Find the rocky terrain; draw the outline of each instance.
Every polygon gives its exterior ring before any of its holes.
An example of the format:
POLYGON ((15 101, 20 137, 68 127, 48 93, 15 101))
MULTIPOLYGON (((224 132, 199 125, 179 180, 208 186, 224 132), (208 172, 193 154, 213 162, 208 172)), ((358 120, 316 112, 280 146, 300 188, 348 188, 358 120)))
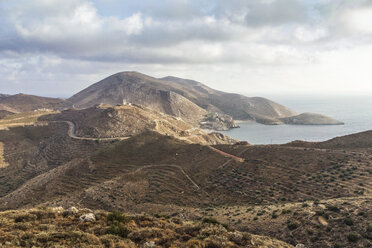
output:
MULTIPOLYGON (((221 130, 236 127, 234 120, 251 120, 265 124, 283 124, 282 118, 290 117, 298 115, 296 112, 276 103, 264 98, 256 97, 248 97, 237 94, 223 92, 212 89, 201 83, 195 81, 173 77, 167 77, 158 79, 136 72, 121 72, 108 77, 104 79, 76 94, 69 99, 76 107, 83 108, 91 107, 101 103, 114 105, 126 102, 141 105, 166 114, 178 117, 194 125, 199 125, 201 122, 201 128, 210 128, 221 130)), ((317 121, 316 116, 306 114, 307 118, 302 118, 304 124, 310 122, 317 121)), ((327 124, 326 118, 322 118, 323 124, 327 124)))
POLYGON ((9 115, 11 115, 15 113, 5 110, 0 110, 0 119, 1 119, 9 115))
POLYGON ((118 212, 93 211, 88 209, 80 209, 72 207, 67 209, 59 208, 39 208, 24 210, 0 212, 0 245, 5 248, 26 247, 86 247, 109 248, 120 247, 124 248, 135 247, 193 247, 197 248, 208 247, 242 247, 259 248, 272 247, 291 248, 292 246, 283 242, 270 238, 237 231, 219 223, 215 219, 205 218, 198 221, 193 221, 180 216, 142 215, 128 215, 118 212))
POLYGON ((73 106, 69 102, 63 99, 56 98, 42 97, 30 95, 22 94, 18 94, 16 95, 3 95, 0 98, 0 110, 3 110, 14 113, 33 111, 35 110, 44 109, 59 110, 73 106))
POLYGON ((286 124, 299 125, 343 125, 344 123, 329 117, 323 115, 311 113, 304 113, 299 115, 290 117, 280 118, 281 121, 286 124))
MULTIPOLYGON (((370 132, 341 137, 322 143, 296 142, 284 145, 252 146, 244 142, 215 144, 199 140, 187 140, 184 133, 191 125, 176 118, 135 105, 109 106, 100 105, 92 108, 41 114, 33 125, 13 127, 0 131, 1 154, 0 183, 0 210, 7 210, 43 206, 68 208, 72 206, 110 211, 119 210, 134 214, 144 213, 182 216, 187 219, 198 220, 211 217, 236 229, 275 238, 293 245, 304 244, 308 247, 328 247, 335 244, 344 247, 368 247, 371 243, 369 227, 371 216, 370 209, 372 184, 370 132), (71 127, 65 121, 76 123, 75 137, 71 135, 71 127), (156 126, 153 120, 159 120, 156 126), (127 139, 120 139, 124 134, 127 139)), ((215 138, 225 140, 218 133, 215 138)), ((193 129, 191 133, 202 131, 193 129)))
POLYGON ((79 110, 70 109, 57 114, 50 115, 39 118, 39 121, 47 120, 52 121, 69 121, 75 125, 75 134, 80 137, 93 138, 104 138, 129 137, 149 131, 153 131, 163 135, 169 135, 192 143, 209 144, 232 144, 238 141, 221 134, 211 133, 208 134, 177 117, 172 116, 137 105, 126 104, 117 106, 105 105, 98 105, 95 107, 79 110))

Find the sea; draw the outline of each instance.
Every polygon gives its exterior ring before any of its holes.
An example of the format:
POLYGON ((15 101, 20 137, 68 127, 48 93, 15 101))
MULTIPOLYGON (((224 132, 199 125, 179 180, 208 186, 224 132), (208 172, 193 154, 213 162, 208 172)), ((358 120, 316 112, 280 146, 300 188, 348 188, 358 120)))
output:
POLYGON ((241 127, 222 132, 231 137, 239 140, 243 140, 255 145, 264 144, 284 144, 295 140, 312 141, 325 141, 336 137, 369 130, 372 130, 372 95, 368 96, 364 95, 362 96, 271 96, 267 98, 290 108, 299 113, 308 112, 323 114, 329 116, 345 123, 344 125, 265 125, 252 122, 241 122, 237 124, 241 127))

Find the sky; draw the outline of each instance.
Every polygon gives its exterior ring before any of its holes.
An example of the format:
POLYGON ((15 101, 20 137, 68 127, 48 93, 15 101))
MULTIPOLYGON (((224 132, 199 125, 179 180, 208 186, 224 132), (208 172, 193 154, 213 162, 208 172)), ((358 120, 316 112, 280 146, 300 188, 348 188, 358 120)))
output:
POLYGON ((216 89, 253 96, 280 94, 302 95, 372 94, 372 0, 161 0, 63 0, 0 0, 0 93, 24 93, 48 96, 68 97, 90 85, 112 74, 122 71, 137 71, 155 77, 174 76, 196 80, 216 89))

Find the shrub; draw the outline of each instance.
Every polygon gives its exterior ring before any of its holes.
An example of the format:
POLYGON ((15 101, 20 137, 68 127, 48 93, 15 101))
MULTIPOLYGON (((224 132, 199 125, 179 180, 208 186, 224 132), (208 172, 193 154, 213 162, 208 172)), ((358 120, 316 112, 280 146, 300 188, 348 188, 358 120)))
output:
POLYGON ((111 222, 115 222, 115 221, 123 223, 127 223, 128 221, 128 219, 123 213, 115 211, 110 213, 107 216, 107 221, 111 222))
POLYGON ((206 217, 202 219, 202 223, 206 223, 210 224, 219 225, 220 223, 220 222, 213 218, 206 217))
POLYGON ((291 222, 287 224, 287 226, 289 230, 293 230, 299 227, 299 224, 296 222, 291 222))
POLYGON ((372 232, 372 225, 370 223, 367 227, 367 232, 372 232))
POLYGON ((347 239, 351 242, 357 242, 359 238, 358 234, 354 233, 350 233, 347 235, 347 239))
POLYGON ((344 219, 344 223, 349 226, 352 226, 354 224, 353 220, 349 217, 348 217, 344 219))
POLYGON ((123 238, 127 238, 127 237, 130 232, 130 231, 126 226, 124 223, 120 222, 116 222, 112 224, 107 231, 108 234, 111 234, 119 236, 123 238))
POLYGON ((329 211, 338 212, 340 212, 340 209, 336 206, 332 205, 328 205, 327 208, 329 211))
POLYGON ((202 219, 202 223, 206 223, 214 225, 221 225, 228 230, 229 228, 227 224, 220 223, 220 222, 213 218, 207 217, 206 217, 202 219))

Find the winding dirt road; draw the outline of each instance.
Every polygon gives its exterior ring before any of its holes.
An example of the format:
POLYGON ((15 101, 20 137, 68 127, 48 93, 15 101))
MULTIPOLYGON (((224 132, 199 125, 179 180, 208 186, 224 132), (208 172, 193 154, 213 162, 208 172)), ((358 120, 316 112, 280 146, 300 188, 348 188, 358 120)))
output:
POLYGON ((118 137, 108 138, 98 138, 84 137, 76 136, 75 132, 76 128, 75 124, 73 122, 69 121, 53 121, 55 122, 64 123, 68 124, 69 128, 68 132, 68 136, 74 139, 83 140, 103 141, 118 140, 125 140, 131 138, 131 136, 118 137))
POLYGON ((131 173, 136 173, 144 169, 145 169, 153 167, 172 167, 180 170, 180 171, 188 180, 192 184, 196 187, 197 190, 199 190, 201 189, 199 185, 193 180, 192 179, 184 170, 181 166, 175 165, 164 164, 160 165, 146 165, 142 166, 131 173))

